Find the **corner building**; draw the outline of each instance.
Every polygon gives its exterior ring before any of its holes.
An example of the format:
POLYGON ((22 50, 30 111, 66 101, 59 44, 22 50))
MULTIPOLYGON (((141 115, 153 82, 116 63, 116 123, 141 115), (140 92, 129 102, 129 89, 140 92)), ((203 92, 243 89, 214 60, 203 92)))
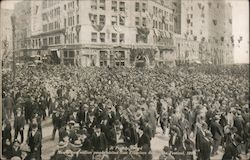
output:
POLYGON ((228 1, 224 0, 217 0, 219 1, 209 0, 204 1, 202 0, 186 0, 182 2, 181 15, 181 36, 188 41, 198 42, 199 44, 198 50, 199 54, 197 54, 197 47, 193 48, 195 52, 189 52, 192 54, 187 54, 187 58, 190 55, 197 55, 196 58, 203 62, 209 62, 215 64, 233 64, 233 51, 232 30, 232 6, 228 1))
POLYGON ((167 2, 158 0, 61 0, 44 0, 42 1, 31 1, 32 5, 31 10, 32 14, 31 23, 32 47, 37 48, 37 54, 44 56, 49 56, 54 63, 69 65, 88 66, 131 66, 140 65, 141 62, 150 66, 152 66, 175 62, 173 35, 174 28, 173 11, 171 7, 167 2))

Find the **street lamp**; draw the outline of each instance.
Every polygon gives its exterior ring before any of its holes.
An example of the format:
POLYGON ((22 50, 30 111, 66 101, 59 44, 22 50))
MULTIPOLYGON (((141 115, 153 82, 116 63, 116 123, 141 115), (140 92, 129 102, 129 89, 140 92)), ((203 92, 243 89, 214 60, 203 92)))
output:
POLYGON ((12 67, 13 71, 13 82, 15 79, 15 66, 16 68, 15 64, 16 66, 15 61, 15 41, 14 43, 15 39, 15 30, 16 20, 16 16, 14 15, 11 16, 12 30, 12 36, 13 50, 13 69, 12 67))

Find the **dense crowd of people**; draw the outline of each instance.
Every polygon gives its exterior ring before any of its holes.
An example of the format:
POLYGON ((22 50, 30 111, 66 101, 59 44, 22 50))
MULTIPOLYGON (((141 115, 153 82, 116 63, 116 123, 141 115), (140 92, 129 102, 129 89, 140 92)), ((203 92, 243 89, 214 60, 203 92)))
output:
POLYGON ((14 82, 11 78, 11 72, 3 74, 3 135, 2 142, 4 155, 9 159, 15 157, 24 158, 19 145, 25 143, 30 147, 26 159, 41 159, 42 153, 42 121, 52 117, 53 129, 51 139, 55 141, 56 134, 58 134, 58 148, 50 159, 54 160, 73 159, 120 159, 152 159, 151 148, 151 142, 157 133, 156 128, 160 126, 164 135, 169 136, 169 140, 163 150, 163 154, 159 158, 160 160, 177 159, 194 159, 194 155, 200 160, 208 160, 217 154, 221 145, 224 151, 223 160, 235 159, 240 158, 240 154, 247 153, 250 148, 250 127, 248 66, 220 67, 209 66, 197 68, 191 67, 161 68, 148 69, 144 68, 100 68, 94 67, 79 68, 71 66, 51 65, 43 65, 34 67, 24 66, 17 69, 14 82), (95 152, 107 152, 131 152, 131 154, 91 154, 95 152), (29 125, 28 134, 24 133, 25 124, 29 125), (131 151, 143 153, 133 155, 131 151), (27 142, 24 142, 24 136, 27 136, 27 142), (14 129, 14 138, 11 134, 14 129), (181 152, 185 153, 180 155, 176 154, 181 152), (191 152, 195 154, 187 154, 191 152))

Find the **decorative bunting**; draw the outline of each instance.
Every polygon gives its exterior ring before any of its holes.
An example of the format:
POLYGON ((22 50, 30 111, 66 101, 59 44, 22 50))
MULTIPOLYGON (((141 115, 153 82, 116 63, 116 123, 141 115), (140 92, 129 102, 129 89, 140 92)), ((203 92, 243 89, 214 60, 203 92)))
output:
POLYGON ((103 29, 105 25, 105 20, 103 24, 100 24, 98 25, 94 18, 94 15, 91 13, 89 13, 89 18, 92 24, 92 27, 98 32, 102 31, 102 29, 103 29))

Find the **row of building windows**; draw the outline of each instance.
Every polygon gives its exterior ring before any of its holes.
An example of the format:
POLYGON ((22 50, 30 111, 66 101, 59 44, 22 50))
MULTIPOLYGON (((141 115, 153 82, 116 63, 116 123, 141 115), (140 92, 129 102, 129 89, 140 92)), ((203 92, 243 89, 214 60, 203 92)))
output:
MULTIPOLYGON (((74 44, 75 42, 76 36, 75 38, 75 33, 70 33, 67 37, 67 39, 69 44, 74 44)), ((77 37, 78 37, 78 36, 77 35, 77 37)))
MULTIPOLYGON (((91 7, 91 9, 95 9, 94 10, 98 9, 98 8, 102 10, 106 10, 106 6, 105 1, 107 0, 92 0, 91 7)), ((111 10, 114 11, 119 11, 117 10, 121 11, 125 11, 125 2, 121 1, 119 3, 119 8, 118 6, 118 2, 116 1, 112 1, 111 4, 111 10)))
POLYGON ((61 44, 61 38, 59 34, 58 36, 44 37, 43 40, 43 46, 52 45, 57 44, 61 44))
POLYGON ((148 26, 147 25, 147 21, 145 17, 135 17, 135 25, 138 26, 142 25, 144 27, 148 26))
POLYGON ((106 9, 105 0, 100 0, 96 1, 98 0, 92 0, 91 3, 91 9, 95 9, 100 8, 100 9, 105 10, 106 9), (98 6, 98 1, 99 3, 99 4, 98 6))
MULTIPOLYGON (((122 43, 126 42, 125 41, 125 35, 122 33, 118 34, 116 33, 112 33, 111 35, 112 39, 112 43, 117 43, 119 37, 119 42, 122 43)), ((96 32, 92 32, 91 35, 91 41, 93 42, 97 42, 98 40, 98 33, 96 32)), ((99 33, 99 38, 100 42, 105 42, 106 40, 106 34, 104 33, 99 33)))
POLYGON ((112 1, 111 6, 111 10, 114 11, 119 11, 117 10, 121 11, 125 11, 125 2, 121 1, 120 0, 119 5, 118 7, 118 2, 116 1, 112 1))
MULTIPOLYGON (((197 5, 199 8, 200 9, 205 10, 205 5, 200 4, 202 3, 197 3, 197 5)), ((221 8, 219 7, 223 8, 225 6, 223 5, 219 6, 221 5, 218 3, 216 5, 217 8, 221 8)), ((212 7, 213 3, 209 2, 208 1, 208 5, 209 9, 212 7)), ((193 10, 193 6, 190 6, 191 12, 193 10)), ((226 4, 229 5, 231 8, 231 4, 230 3, 226 4)), ((214 4, 215 4, 215 3, 214 2, 214 4)))
POLYGON ((43 27, 43 32, 51 31, 55 30, 60 29, 60 22, 58 21, 54 21, 56 22, 52 22, 48 24, 44 24, 43 27))
POLYGON ((42 7, 43 9, 48 8, 60 3, 62 1, 58 0, 43 0, 42 5, 42 7))
POLYGON ((173 25, 165 23, 164 23, 160 21, 153 20, 153 28, 154 28, 167 31, 173 31, 173 25))
POLYGON ((168 11, 163 11, 163 10, 158 8, 154 6, 153 7, 153 14, 157 16, 155 17, 163 17, 163 16, 167 18, 167 20, 169 16, 170 18, 171 23, 173 20, 173 14, 166 12, 168 11))
POLYGON ((135 11, 138 12, 146 12, 147 11, 147 7, 146 3, 142 3, 136 2, 135 5, 135 11))
POLYGON ((53 18, 56 17, 60 16, 60 7, 56 7, 58 8, 53 9, 48 12, 42 14, 42 20, 44 21, 48 21, 53 18))
POLYGON ((123 16, 112 16, 111 23, 113 25, 117 25, 118 23, 118 17, 119 19, 119 25, 125 26, 123 25, 125 25, 125 17, 123 16))
MULTIPOLYGON (((68 4, 64 4, 64 8, 65 12, 67 9, 67 5, 68 5, 68 9, 74 9, 75 7, 75 2, 73 1, 71 2, 68 3, 68 4)), ((76 6, 79 7, 79 0, 76 0, 76 6)))
POLYGON ((75 25, 75 21, 74 16, 70 16, 72 17, 68 17, 68 26, 72 26, 75 25))
POLYGON ((41 45, 41 39, 33 39, 32 42, 32 48, 38 48, 39 47, 40 49, 41 45))
MULTIPOLYGON (((111 20, 111 24, 113 25, 117 25, 118 23, 118 17, 119 19, 119 25, 120 25, 124 26, 125 24, 125 16, 123 16, 119 15, 121 16, 112 16, 111 20)), ((99 25, 105 25, 106 17, 105 15, 99 15, 99 25)), ((98 24, 98 15, 92 15, 92 16, 91 20, 92 24, 98 24)))
MULTIPOLYGON (((99 25, 105 25, 106 17, 105 15, 99 15, 99 23, 99 25)), ((92 24, 98 24, 97 16, 98 16, 98 15, 93 15, 92 16, 91 20, 92 24)))
MULTIPOLYGON (((73 16, 69 17, 68 16, 68 26, 73 26, 75 25, 75 17, 73 16)), ((79 19, 79 15, 77 15, 76 18, 76 24, 79 24, 80 20, 79 19)), ((66 27, 67 25, 67 20, 65 17, 64 19, 64 27, 66 27)))

